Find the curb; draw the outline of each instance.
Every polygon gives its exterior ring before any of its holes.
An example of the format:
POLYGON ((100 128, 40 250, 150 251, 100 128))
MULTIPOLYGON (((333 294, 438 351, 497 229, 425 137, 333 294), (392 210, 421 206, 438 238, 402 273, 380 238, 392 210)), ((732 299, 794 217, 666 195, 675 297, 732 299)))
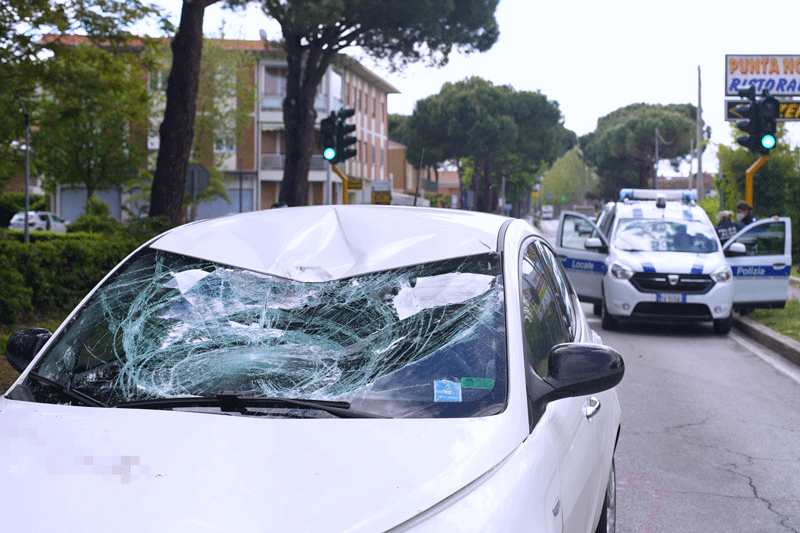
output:
POLYGON ((755 321, 745 316, 735 317, 732 325, 748 336, 779 354, 800 367, 800 342, 793 339, 755 321))
MULTIPOLYGON (((733 326, 748 336, 779 354, 800 367, 800 342, 793 339, 755 321, 745 316, 733 316, 733 326)), ((796 287, 800 287, 800 278, 796 277, 790 277, 790 284, 796 287)))

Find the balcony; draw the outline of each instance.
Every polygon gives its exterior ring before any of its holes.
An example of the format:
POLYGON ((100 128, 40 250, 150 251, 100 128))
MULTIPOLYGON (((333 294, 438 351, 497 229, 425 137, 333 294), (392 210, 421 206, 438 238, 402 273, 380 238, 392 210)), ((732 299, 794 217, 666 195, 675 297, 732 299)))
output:
MULTIPOLYGON (((283 170, 285 161, 285 155, 279 154, 261 154, 261 159, 260 170, 283 170)), ((310 166, 310 170, 325 170, 326 160, 320 155, 312 155, 310 166)))

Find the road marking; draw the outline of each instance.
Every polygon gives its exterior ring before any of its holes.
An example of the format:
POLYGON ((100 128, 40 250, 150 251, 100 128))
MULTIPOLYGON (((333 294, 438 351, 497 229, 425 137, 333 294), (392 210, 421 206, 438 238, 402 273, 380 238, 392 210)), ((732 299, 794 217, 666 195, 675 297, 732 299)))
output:
POLYGON ((732 331, 727 335, 738 344, 752 352, 760 358, 791 379, 800 384, 800 368, 780 355, 736 331, 732 331))

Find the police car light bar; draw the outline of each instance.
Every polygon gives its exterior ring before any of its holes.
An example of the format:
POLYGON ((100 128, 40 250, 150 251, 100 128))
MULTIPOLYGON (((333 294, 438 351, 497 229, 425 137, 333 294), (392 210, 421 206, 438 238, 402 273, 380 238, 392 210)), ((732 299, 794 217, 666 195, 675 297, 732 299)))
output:
POLYGON ((685 203, 690 203, 695 201, 695 195, 693 191, 689 190, 674 190, 652 189, 640 189, 626 188, 620 190, 620 200, 656 200, 660 197, 673 201, 681 201, 685 203))

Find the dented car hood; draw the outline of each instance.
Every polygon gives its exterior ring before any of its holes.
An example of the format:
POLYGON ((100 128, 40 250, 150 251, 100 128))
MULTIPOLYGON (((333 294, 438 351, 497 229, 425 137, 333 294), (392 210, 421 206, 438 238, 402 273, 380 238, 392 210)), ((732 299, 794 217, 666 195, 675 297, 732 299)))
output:
POLYGON ((409 420, 320 419, 302 420, 243 417, 201 413, 94 408, 30 403, 0 398, 0 483, 4 488, 5 525, 8 530, 35 532, 45 531, 118 532, 162 531, 167 532, 382 531, 403 523, 454 493, 501 462, 517 445, 505 415, 469 419, 409 420))

